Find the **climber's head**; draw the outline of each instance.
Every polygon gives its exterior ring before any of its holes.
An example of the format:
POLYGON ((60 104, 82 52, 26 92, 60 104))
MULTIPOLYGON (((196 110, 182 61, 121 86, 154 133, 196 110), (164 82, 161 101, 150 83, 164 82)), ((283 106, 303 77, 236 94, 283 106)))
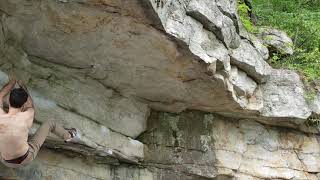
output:
POLYGON ((16 108, 20 108, 24 105, 28 98, 28 93, 22 88, 15 88, 17 89, 13 89, 10 93, 9 101, 10 105, 10 107, 16 108))

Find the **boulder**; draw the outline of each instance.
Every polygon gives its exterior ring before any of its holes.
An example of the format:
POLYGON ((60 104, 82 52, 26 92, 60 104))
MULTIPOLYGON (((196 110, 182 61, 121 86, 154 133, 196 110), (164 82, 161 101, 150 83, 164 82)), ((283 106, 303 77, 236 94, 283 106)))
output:
POLYGON ((251 34, 247 35, 250 37, 248 39, 251 41, 253 45, 261 55, 265 61, 266 60, 269 58, 269 51, 267 47, 267 46, 264 45, 262 40, 261 40, 255 36, 251 34))
POLYGON ((273 70, 269 80, 266 84, 262 85, 263 96, 264 102, 264 106, 262 110, 262 115, 264 116, 281 118, 282 117, 289 117, 293 119, 298 118, 293 122, 299 124, 303 123, 311 114, 311 112, 305 99, 305 95, 304 86, 299 76, 296 72, 288 70, 273 70))
POLYGON ((258 37, 263 40, 264 44, 269 48, 270 53, 279 53, 282 55, 292 55, 294 52, 293 47, 293 43, 290 37, 284 32, 276 29, 270 28, 260 28, 259 31, 258 37))
POLYGON ((257 87, 257 83, 249 77, 248 78, 247 74, 237 68, 238 67, 232 66, 230 76, 230 80, 233 85, 234 85, 234 88, 238 95, 243 96, 245 96, 249 97, 253 95, 257 87))
POLYGON ((213 1, 205 0, 203 1, 191 0, 187 7, 187 15, 188 15, 202 23, 205 28, 215 33, 220 40, 225 43, 226 46, 234 49, 235 48, 239 47, 240 42, 240 38, 236 31, 236 29, 234 25, 234 22, 228 17, 223 14, 219 9, 216 3, 213 1))
POLYGON ((231 59, 231 64, 235 65, 239 68, 247 73, 250 77, 254 78, 257 82, 262 83, 267 81, 271 73, 271 69, 272 69, 268 63, 264 61, 263 57, 261 55, 248 41, 244 40, 242 40, 239 48, 232 50, 231 59))

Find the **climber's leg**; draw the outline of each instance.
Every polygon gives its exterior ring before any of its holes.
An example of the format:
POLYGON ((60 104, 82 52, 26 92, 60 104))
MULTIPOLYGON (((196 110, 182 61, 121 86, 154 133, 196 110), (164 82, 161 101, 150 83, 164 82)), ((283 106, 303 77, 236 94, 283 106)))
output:
POLYGON ((33 159, 35 158, 37 154, 44 142, 46 138, 49 134, 50 131, 64 140, 66 140, 72 138, 70 133, 61 126, 58 124, 53 120, 48 120, 48 121, 42 124, 38 129, 34 135, 28 142, 33 155, 33 159))
POLYGON ((53 120, 49 120, 41 125, 36 132, 33 137, 29 139, 28 144, 29 144, 29 148, 27 156, 20 164, 16 164, 8 163, 1 158, 0 157, 0 161, 9 167, 16 168, 26 165, 33 161, 36 157, 47 136, 49 135, 49 132, 51 132, 62 138, 62 139, 66 141, 67 140, 73 139, 76 134, 77 136, 77 132, 73 130, 67 130, 65 129, 54 121, 53 120))

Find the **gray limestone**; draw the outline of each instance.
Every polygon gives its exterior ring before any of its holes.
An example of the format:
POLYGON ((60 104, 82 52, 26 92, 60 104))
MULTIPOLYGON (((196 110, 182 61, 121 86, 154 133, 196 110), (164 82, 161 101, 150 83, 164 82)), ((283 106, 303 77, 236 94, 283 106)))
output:
POLYGON ((283 48, 290 40, 284 37, 270 41, 266 38, 260 39, 246 32, 239 19, 237 12, 237 1, 218 0, 214 1, 204 0, 98 0, 45 0, 39 1, 17 0, 1 0, 0 8, 0 86, 7 82, 7 74, 11 72, 26 82, 35 101, 36 113, 35 124, 30 134, 31 136, 39 125, 49 119, 54 119, 66 127, 75 127, 83 133, 78 144, 66 144, 51 134, 35 162, 27 167, 16 170, 0 167, 0 178, 15 177, 19 179, 62 179, 151 180, 266 179, 316 179, 320 172, 319 155, 318 131, 305 126, 305 122, 311 115, 315 116, 320 113, 319 96, 309 103, 305 98, 306 92, 298 74, 293 71, 272 69, 265 60, 270 56, 266 45, 273 45, 282 52, 292 54, 289 48, 283 48))

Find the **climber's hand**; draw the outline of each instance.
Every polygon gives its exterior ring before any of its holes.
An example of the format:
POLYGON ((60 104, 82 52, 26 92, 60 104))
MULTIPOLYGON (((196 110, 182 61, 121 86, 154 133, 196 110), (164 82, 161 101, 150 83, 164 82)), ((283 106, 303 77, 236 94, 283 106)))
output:
POLYGON ((15 85, 17 81, 16 80, 16 76, 15 75, 11 73, 9 76, 9 84, 11 85, 15 85))
POLYGON ((0 94, 0 96, 1 102, 2 100, 14 87, 16 83, 16 79, 14 75, 10 74, 12 75, 9 75, 9 82, 1 89, 0 94))

